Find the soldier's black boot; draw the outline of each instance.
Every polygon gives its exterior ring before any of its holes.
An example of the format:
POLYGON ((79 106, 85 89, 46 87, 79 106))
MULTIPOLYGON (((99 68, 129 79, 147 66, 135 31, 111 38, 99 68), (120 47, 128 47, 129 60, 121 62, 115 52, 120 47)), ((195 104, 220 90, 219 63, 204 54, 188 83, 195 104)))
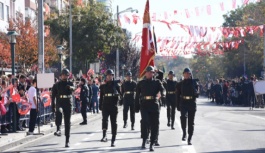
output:
POLYGON ((55 136, 61 136, 61 133, 60 126, 57 126, 57 131, 55 132, 54 133, 55 136))
POLYGON ((111 147, 115 147, 115 145, 116 135, 112 135, 111 146, 111 147))
POLYGON ((150 151, 154 151, 154 143, 152 141, 150 144, 150 149, 149 147, 150 151))
POLYGON ((123 128, 126 128, 127 126, 127 122, 125 120, 123 128))
POLYGON ((192 145, 191 141, 192 137, 192 135, 189 135, 188 138, 188 145, 192 145))
POLYGON ((70 147, 69 144, 69 136, 66 136, 66 140, 65 145, 66 148, 70 147))
POLYGON ((186 132, 184 131, 183 130, 182 141, 186 141, 186 132))
POLYGON ((174 121, 172 121, 171 128, 173 130, 175 130, 174 125, 174 121))
POLYGON ((131 130, 135 130, 134 127, 134 123, 132 123, 131 128, 131 130))
POLYGON ((146 145, 145 147, 146 143, 146 139, 143 139, 143 140, 142 144, 141 149, 146 149, 146 145))
POLYGON ((159 142, 158 141, 157 139, 154 144, 156 146, 160 146, 159 142))
POLYGON ((170 119, 168 118, 167 126, 170 127, 170 119))
POLYGON ((101 142, 107 142, 108 141, 106 133, 106 130, 103 130, 103 139, 102 137, 101 142))

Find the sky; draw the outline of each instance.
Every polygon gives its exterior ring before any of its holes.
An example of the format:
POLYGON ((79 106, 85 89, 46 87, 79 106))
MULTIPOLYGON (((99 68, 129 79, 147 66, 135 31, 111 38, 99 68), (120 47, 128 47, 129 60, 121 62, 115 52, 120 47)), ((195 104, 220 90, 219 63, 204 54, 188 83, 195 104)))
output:
MULTIPOLYGON (((222 15, 228 12, 233 9, 232 6, 232 0, 149 0, 150 4, 150 13, 156 12, 156 13, 168 11, 174 12, 172 11, 177 10, 179 16, 177 20, 181 23, 185 25, 192 25, 212 27, 220 27, 224 21, 222 15), (210 4, 212 14, 208 15, 206 11, 206 6, 210 4), (185 15, 185 10, 188 9, 192 17, 188 18, 185 15), (195 9, 197 6, 199 9, 201 14, 198 16, 195 15, 195 9), (220 3, 223 2, 224 4, 224 11, 221 11, 220 3)), ((146 1, 147 0, 113 0, 112 5, 112 9, 115 15, 117 9, 117 5, 119 5, 119 11, 125 10, 130 7, 132 7, 139 10, 138 15, 142 18, 146 1)), ((156 27, 156 32, 158 36, 183 35, 185 32, 178 29, 174 27, 173 31, 169 30, 165 24, 157 23, 152 23, 156 27)), ((134 34, 142 31, 142 23, 137 25, 130 25, 125 28, 130 31, 134 34)), ((236 0, 236 6, 242 6, 244 0, 236 0)), ((250 0, 250 2, 254 2, 256 0, 250 0)))

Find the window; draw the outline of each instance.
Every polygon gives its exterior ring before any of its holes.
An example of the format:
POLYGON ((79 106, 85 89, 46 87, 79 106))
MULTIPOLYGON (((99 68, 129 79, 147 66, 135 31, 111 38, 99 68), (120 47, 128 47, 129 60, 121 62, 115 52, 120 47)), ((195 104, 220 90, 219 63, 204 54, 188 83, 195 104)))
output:
POLYGON ((4 5, 1 1, 0 4, 0 19, 4 20, 4 5))
POLYGON ((9 18, 9 6, 6 5, 6 11, 7 15, 6 13, 7 17, 8 18, 6 18, 8 22, 9 18))

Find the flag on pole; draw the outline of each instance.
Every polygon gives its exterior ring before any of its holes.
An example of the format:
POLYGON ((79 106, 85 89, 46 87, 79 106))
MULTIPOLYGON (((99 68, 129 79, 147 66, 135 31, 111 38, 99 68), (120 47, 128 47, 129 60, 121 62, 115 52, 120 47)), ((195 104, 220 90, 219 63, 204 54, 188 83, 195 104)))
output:
POLYGON ((140 73, 139 71, 140 76, 138 77, 142 78, 144 76, 145 70, 148 66, 154 66, 154 58, 156 49, 155 47, 155 43, 154 43, 152 31, 150 19, 149 4, 149 0, 147 0, 144 13, 143 21, 142 38, 141 58, 140 61, 140 73))

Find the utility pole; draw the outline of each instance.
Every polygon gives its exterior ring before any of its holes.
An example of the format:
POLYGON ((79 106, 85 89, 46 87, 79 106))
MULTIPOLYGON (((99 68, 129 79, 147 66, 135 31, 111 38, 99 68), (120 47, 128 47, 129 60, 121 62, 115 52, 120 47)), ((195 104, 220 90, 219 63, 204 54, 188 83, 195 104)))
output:
POLYGON ((38 0, 38 63, 39 73, 43 73, 45 72, 44 63, 44 25, 43 8, 43 0, 38 0))
MULTIPOLYGON (((119 44, 117 40, 116 39, 117 43, 116 58, 116 77, 119 77, 119 44)), ((119 20, 119 7, 117 4, 117 26, 119 26, 119 22, 118 24, 119 20)))
POLYGON ((69 32, 70 46, 69 44, 70 48, 70 71, 72 74, 72 13, 71 0, 69 0, 69 12, 70 12, 69 16, 69 20, 70 24, 69 22, 69 28, 70 28, 69 32))

